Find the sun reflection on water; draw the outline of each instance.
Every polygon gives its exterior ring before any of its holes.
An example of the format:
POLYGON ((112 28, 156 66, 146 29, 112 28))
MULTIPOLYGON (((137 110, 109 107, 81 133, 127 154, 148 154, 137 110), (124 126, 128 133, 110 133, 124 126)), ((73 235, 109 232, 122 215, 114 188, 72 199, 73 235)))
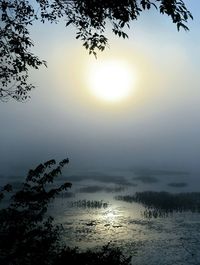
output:
POLYGON ((105 220, 106 221, 112 223, 115 221, 117 221, 118 214, 117 214, 116 210, 115 210, 111 208, 112 209, 107 210, 104 214, 103 217, 105 220))

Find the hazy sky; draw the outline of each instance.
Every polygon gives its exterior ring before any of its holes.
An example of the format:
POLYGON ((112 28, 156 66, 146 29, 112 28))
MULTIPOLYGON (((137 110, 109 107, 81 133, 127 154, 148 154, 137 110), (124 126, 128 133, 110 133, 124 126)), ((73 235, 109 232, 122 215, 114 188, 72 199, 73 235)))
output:
POLYGON ((142 166, 156 168, 190 169, 200 170, 200 76, 199 72, 200 62, 200 0, 187 0, 186 2, 194 17, 194 21, 189 22, 190 32, 177 32, 176 28, 168 18, 152 12, 143 14, 131 27, 128 40, 121 40, 108 33, 110 37, 110 49, 99 55, 98 60, 113 59, 126 62, 132 66, 137 74, 137 80, 134 93, 126 99, 117 103, 107 103, 98 99, 91 94, 87 86, 88 68, 96 59, 86 53, 80 41, 75 40, 75 31, 71 28, 66 29, 63 25, 36 25, 31 30, 33 39, 35 43, 34 51, 42 58, 48 61, 48 69, 42 68, 38 71, 30 71, 30 79, 37 87, 31 94, 31 100, 26 103, 19 103, 12 101, 0 104, 0 147, 1 153, 0 166, 2 175, 17 175, 25 172, 34 165, 51 158, 61 159, 68 155, 71 161, 70 169, 83 169, 130 168, 137 166, 142 166))

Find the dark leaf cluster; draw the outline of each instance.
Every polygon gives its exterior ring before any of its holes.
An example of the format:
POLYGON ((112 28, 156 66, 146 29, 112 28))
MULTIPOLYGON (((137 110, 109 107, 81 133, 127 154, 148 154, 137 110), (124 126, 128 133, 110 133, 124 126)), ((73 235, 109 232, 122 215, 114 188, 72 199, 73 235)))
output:
POLYGON ((99 250, 95 251, 93 251, 89 250, 85 252, 81 252, 76 248, 72 249, 68 247, 63 249, 60 254, 58 259, 56 265, 63 265, 67 263, 68 264, 73 265, 71 264, 88 265, 130 265, 131 263, 131 257, 126 257, 119 248, 114 247, 109 244, 108 244, 104 246, 99 250))
MULTIPOLYGON (((46 214, 49 202, 56 197, 55 196, 71 187, 71 183, 67 182, 59 186, 53 185, 54 180, 61 172, 64 165, 68 163, 68 159, 65 159, 56 166, 55 160, 50 160, 45 163, 40 165, 34 169, 29 171, 28 175, 20 190, 11 195, 9 206, 0 209, 0 264, 5 265, 9 265, 13 264, 17 265, 48 264, 53 264, 58 250, 58 242, 62 228, 60 225, 55 225, 52 217, 46 214)), ((0 189, 0 198, 3 199, 5 192, 11 192, 13 188, 9 184, 0 189)))

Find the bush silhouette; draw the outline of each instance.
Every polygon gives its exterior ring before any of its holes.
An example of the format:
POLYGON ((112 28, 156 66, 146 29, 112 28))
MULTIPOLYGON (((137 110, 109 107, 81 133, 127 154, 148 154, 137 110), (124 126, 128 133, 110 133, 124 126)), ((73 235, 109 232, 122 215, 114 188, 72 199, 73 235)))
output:
POLYGON ((119 249, 111 247, 110 245, 105 246, 100 250, 93 252, 92 251, 80 252, 78 248, 70 248, 70 246, 65 246, 61 239, 63 229, 62 225, 55 224, 53 218, 47 214, 48 204, 61 192, 71 187, 71 183, 67 182, 57 187, 54 183, 55 178, 60 174, 62 169, 69 161, 67 158, 56 164, 56 160, 50 160, 40 165, 33 170, 30 170, 20 190, 14 192, 9 184, 1 188, 0 193, 0 201, 7 198, 10 193, 9 204, 0 209, 0 265, 57 265, 72 264, 91 265, 95 264, 124 265, 130 264, 130 258, 126 258, 119 249))

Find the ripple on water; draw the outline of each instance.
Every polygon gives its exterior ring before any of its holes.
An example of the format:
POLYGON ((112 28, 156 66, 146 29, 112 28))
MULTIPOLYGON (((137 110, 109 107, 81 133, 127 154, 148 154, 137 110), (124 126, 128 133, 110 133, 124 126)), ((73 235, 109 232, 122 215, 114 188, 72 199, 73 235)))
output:
POLYGON ((116 204, 112 203, 107 208, 95 209, 66 208, 62 213, 57 215, 57 220, 61 222, 65 228, 64 239, 71 246, 77 246, 82 249, 98 247, 110 242, 118 246, 128 255, 133 255, 132 261, 134 265, 169 265, 173 264, 180 265, 187 265, 191 264, 196 265, 200 265, 200 253, 199 249, 200 241, 200 214, 184 213, 175 214, 164 218, 148 219, 140 216, 141 207, 134 207, 128 204, 116 204))

